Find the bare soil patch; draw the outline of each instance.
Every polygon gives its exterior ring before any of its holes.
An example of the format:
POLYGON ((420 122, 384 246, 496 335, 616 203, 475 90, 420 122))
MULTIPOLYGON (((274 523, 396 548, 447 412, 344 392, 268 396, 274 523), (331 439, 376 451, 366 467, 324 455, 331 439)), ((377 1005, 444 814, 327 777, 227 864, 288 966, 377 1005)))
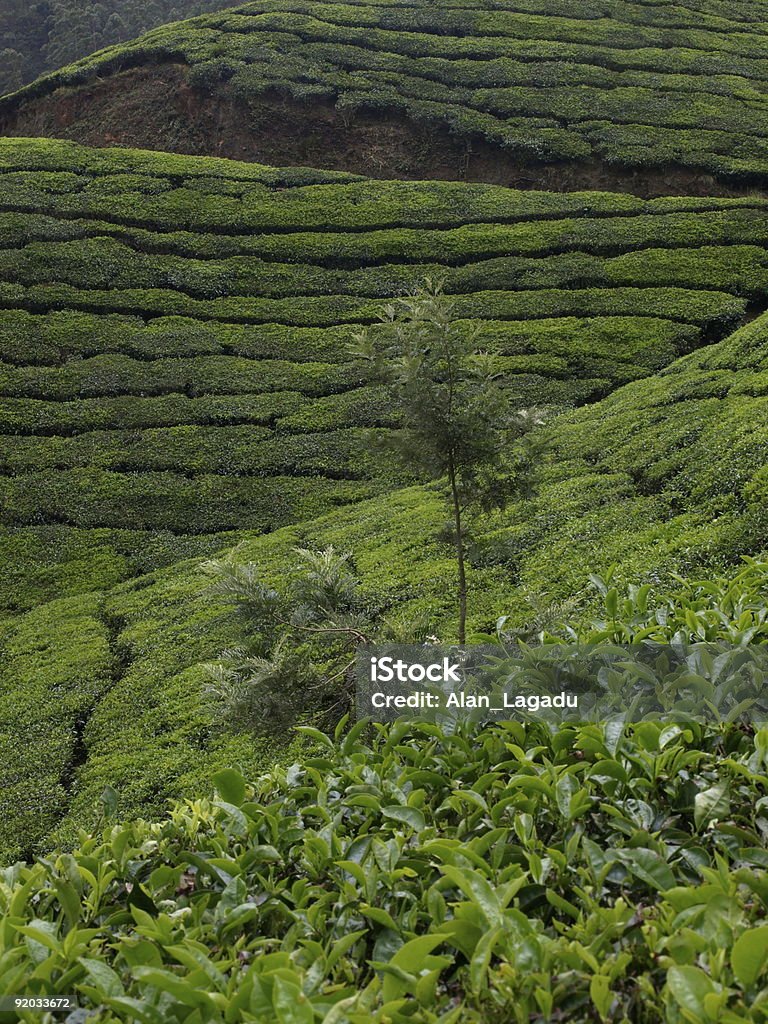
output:
POLYGON ((443 125, 411 121, 398 112, 360 111, 352 115, 338 111, 331 101, 301 102, 273 92, 246 103, 233 97, 225 83, 206 93, 190 86, 185 64, 146 65, 116 73, 108 77, 27 99, 0 116, 0 133, 8 136, 64 138, 94 147, 119 146, 228 158, 282 166, 306 166, 347 171, 376 178, 459 180, 554 191, 597 190, 628 192, 641 196, 682 195, 734 196, 764 192, 758 185, 719 181, 711 175, 680 167, 630 169, 594 161, 553 164, 527 163, 480 137, 458 136, 443 125))

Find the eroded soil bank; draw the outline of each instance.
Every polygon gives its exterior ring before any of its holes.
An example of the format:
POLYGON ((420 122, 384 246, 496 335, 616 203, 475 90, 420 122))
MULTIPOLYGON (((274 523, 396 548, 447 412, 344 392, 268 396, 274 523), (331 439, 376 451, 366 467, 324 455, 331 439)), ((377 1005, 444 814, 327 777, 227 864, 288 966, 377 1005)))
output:
POLYGON ((98 147, 115 145, 196 155, 216 156, 282 166, 307 166, 348 171, 378 178, 462 180, 500 184, 522 189, 626 191, 642 196, 679 195, 731 196, 763 192, 760 186, 720 181, 710 175, 681 167, 625 169, 597 161, 550 164, 523 163, 512 154, 478 137, 468 138, 453 134, 446 126, 409 121, 399 112, 340 113, 330 101, 301 102, 273 93, 246 103, 234 98, 225 84, 206 94, 190 86, 185 65, 169 64, 136 67, 74 88, 64 88, 26 100, 0 117, 0 135, 63 138, 98 147))

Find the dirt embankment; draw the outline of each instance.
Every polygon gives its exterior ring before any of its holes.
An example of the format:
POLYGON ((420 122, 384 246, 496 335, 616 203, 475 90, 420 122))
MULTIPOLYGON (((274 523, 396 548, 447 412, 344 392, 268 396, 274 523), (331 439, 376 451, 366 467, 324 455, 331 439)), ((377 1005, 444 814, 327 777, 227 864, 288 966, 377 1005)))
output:
POLYGON ((527 163, 480 138, 460 137, 442 125, 417 123, 395 113, 376 112, 344 114, 327 101, 304 103, 273 93, 247 103, 235 99, 224 84, 209 94, 190 87, 186 65, 170 64, 134 68, 73 88, 64 88, 26 100, 13 111, 0 116, 0 135, 64 138, 92 146, 125 146, 195 155, 216 156, 281 166, 306 166, 347 171, 379 178, 460 180, 501 184, 517 188, 562 191, 586 189, 630 192, 640 196, 681 195, 732 196, 766 191, 758 186, 722 182, 707 174, 680 167, 628 170, 595 161, 560 164, 527 163))

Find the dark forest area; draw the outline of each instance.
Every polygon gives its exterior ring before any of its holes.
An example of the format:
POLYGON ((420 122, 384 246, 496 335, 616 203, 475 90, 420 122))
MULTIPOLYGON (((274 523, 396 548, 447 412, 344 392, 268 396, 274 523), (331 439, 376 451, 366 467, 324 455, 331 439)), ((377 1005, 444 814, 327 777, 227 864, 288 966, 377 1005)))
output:
POLYGON ((38 3, 29 3, 24 0, 4 0, 0 6, 0 94, 11 92, 45 73, 77 60, 97 50, 132 38, 156 26, 235 5, 227 0, 105 0, 93 3, 82 3, 77 0, 44 0, 38 3))

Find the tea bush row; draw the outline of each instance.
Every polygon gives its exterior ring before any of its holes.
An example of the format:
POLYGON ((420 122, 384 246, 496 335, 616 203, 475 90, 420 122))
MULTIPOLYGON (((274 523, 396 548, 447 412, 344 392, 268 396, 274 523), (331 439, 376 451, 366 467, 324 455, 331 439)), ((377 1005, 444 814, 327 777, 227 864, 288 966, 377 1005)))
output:
POLYGON ((350 425, 366 426, 393 425, 393 415, 385 391, 379 387, 356 389, 345 394, 310 400, 296 392, 211 396, 192 398, 177 394, 148 398, 130 396, 50 402, 28 399, 4 399, 0 409, 0 425, 6 433, 72 436, 92 430, 135 429, 191 424, 212 425, 240 424, 273 425, 293 431, 338 429, 350 425))
MULTIPOLYGON (((764 211, 766 203, 758 195, 732 199, 673 197, 645 200, 630 195, 590 192, 561 193, 521 192, 496 186, 476 185, 463 189, 453 182, 376 182, 374 186, 354 181, 273 192, 253 183, 238 183, 236 196, 220 182, 215 182, 222 195, 210 188, 203 190, 199 178, 181 182, 158 178, 159 188, 150 194, 139 191, 111 168, 111 151, 104 152, 102 167, 90 175, 26 170, 41 143, 29 140, 30 162, 4 138, 0 146, 0 168, 7 161, 1 177, 4 185, 0 206, 8 236, 37 228, 55 236, 84 229, 77 221, 88 217, 97 222, 93 230, 152 229, 170 234, 169 242, 185 231, 223 235, 220 240, 202 238, 199 245, 232 245, 231 235, 240 235, 246 253, 258 242, 246 234, 253 228, 265 232, 384 230, 397 227, 447 229, 467 224, 622 218, 644 217, 640 227, 656 216, 674 221, 675 214, 708 213, 764 211)), ((210 158, 186 158, 191 169, 210 158)), ((71 150, 62 149, 60 159, 68 157, 71 150)))
POLYGON ((394 264, 343 270, 296 263, 263 262, 250 257, 199 260, 174 256, 149 255, 110 238, 96 238, 62 243, 32 243, 23 249, 0 250, 0 279, 26 285, 43 284, 52 280, 82 289, 170 289, 196 300, 238 296, 274 298, 349 295, 386 299, 406 293, 426 278, 443 279, 448 292, 465 293, 489 289, 506 290, 603 286, 607 284, 649 286, 669 283, 712 290, 730 290, 756 297, 768 292, 768 256, 764 247, 729 244, 686 248, 646 248, 609 259, 586 252, 569 251, 542 258, 506 256, 453 267, 442 263, 394 264))
POLYGON ((182 392, 192 397, 204 395, 293 391, 310 396, 340 393, 365 383, 358 368, 322 363, 295 363, 284 360, 254 360, 233 356, 196 356, 189 359, 159 359, 149 362, 113 353, 68 362, 58 367, 26 367, 0 366, 0 392, 8 397, 30 397, 59 400, 71 398, 132 394, 146 396, 182 392))
POLYGON ((277 89, 299 100, 332 99, 349 117, 356 108, 398 110, 411 119, 442 123, 466 138, 481 137, 534 161, 601 158, 611 163, 664 165, 669 161, 726 176, 763 176, 768 127, 759 110, 763 84, 768 78, 768 50, 758 13, 744 0, 726 15, 697 17, 691 12, 666 20, 645 5, 613 2, 597 16, 582 18, 540 11, 435 8, 423 1, 405 8, 372 5, 260 3, 159 29, 126 46, 113 47, 44 79, 4 101, 6 110, 17 108, 26 97, 44 95, 61 85, 74 86, 123 69, 171 59, 189 64, 192 84, 205 93, 227 82, 232 95, 247 103, 277 89), (490 77, 478 83, 476 66, 490 61, 490 77), (707 83, 722 80, 722 89, 708 89, 707 83), (574 69, 567 82, 562 82, 565 68, 574 69))
POLYGON ((54 523, 65 523, 84 528, 105 527, 139 530, 166 530, 180 534, 214 533, 226 530, 268 532, 297 521, 314 518, 335 507, 369 498, 387 487, 386 482, 331 480, 316 475, 309 484, 306 477, 279 476, 243 477, 203 474, 192 477, 166 472, 116 473, 92 467, 54 472, 40 472, 0 478, 1 522, 9 526, 54 523))
MULTIPOLYGON (((291 328, 275 324, 248 326, 196 321, 188 318, 159 318, 149 321, 116 315, 98 315, 67 310, 35 315, 21 310, 5 310, 0 318, 0 361, 14 365, 59 366, 74 358, 92 358, 109 352, 147 361, 168 358, 231 355, 249 359, 272 359, 289 356, 292 363, 316 362, 339 363, 350 360, 349 347, 354 328, 291 328)), ((699 335, 695 327, 687 327, 657 317, 593 317, 587 322, 578 318, 523 321, 502 321, 467 322, 467 327, 480 327, 483 349, 509 355, 538 353, 563 355, 578 360, 594 357, 623 362, 635 361, 641 365, 663 365, 675 355, 694 346, 699 335)), ((752 267, 750 271, 758 275, 760 267, 752 267)))
POLYGON ((211 157, 198 159, 179 154, 117 148, 106 151, 63 140, 45 139, 20 139, 5 136, 0 143, 0 166, 7 170, 37 171, 53 176, 50 180, 71 183, 81 177, 91 179, 107 172, 122 175, 126 181, 145 183, 148 179, 167 178, 178 182, 188 179, 225 179, 279 190, 304 187, 308 185, 360 180, 360 176, 337 171, 309 168, 277 168, 250 162, 239 162, 211 157))
POLYGON ((171 394, 153 398, 129 396, 51 402, 38 400, 5 398, 0 406, 0 426, 5 433, 59 434, 67 436, 98 429, 137 429, 184 424, 225 424, 248 423, 266 425, 302 407, 305 397, 297 393, 278 392, 270 394, 227 395, 190 398, 181 394, 171 394))
POLYGON ((348 360, 349 329, 288 328, 274 324, 251 326, 203 323, 190 318, 158 318, 147 323, 140 318, 115 315, 96 315, 68 310, 36 315, 9 308, 0 319, 0 359, 8 363, 56 366, 73 357, 92 357, 106 353, 123 354, 140 360, 227 354, 252 359, 274 359, 289 356, 292 363, 313 362, 335 363, 348 360))
POLYGON ((10 476, 56 469, 101 468, 127 473, 168 470, 193 475, 214 473, 228 476, 323 476, 330 479, 388 479, 392 474, 385 453, 376 454, 376 443, 381 433, 353 428, 316 434, 307 433, 285 436, 267 429, 249 425, 232 427, 179 426, 134 432, 118 431, 93 431, 74 438, 12 437, 0 435, 0 471, 10 476))
MULTIPOLYGON (((169 290, 83 290, 67 285, 33 285, 29 287, 2 282, 0 286, 0 306, 38 311, 65 309, 155 317, 182 316, 232 323, 280 323, 287 326, 332 326, 375 322, 381 312, 381 302, 348 296, 326 296, 275 299, 243 297, 197 300, 169 290)), ((747 302, 725 292, 703 291, 672 287, 645 288, 618 287, 586 289, 544 289, 521 292, 487 291, 457 297, 456 308, 460 318, 522 320, 585 316, 641 316, 649 310, 663 310, 667 319, 707 327, 722 334, 735 325, 745 312, 747 302)), ((296 364, 295 373, 303 380, 310 379, 306 364, 296 364)), ((337 366, 325 371, 330 375, 341 375, 337 366)))
MULTIPOLYGON (((724 218, 718 214, 731 214, 731 234, 725 237, 734 242, 760 242, 766 203, 757 196, 738 199, 666 198, 645 201, 629 195, 596 192, 566 193, 522 192, 491 186, 470 185, 461 193, 450 183, 369 182, 364 191, 352 186, 304 189, 299 201, 291 202, 293 193, 274 193, 254 208, 253 192, 246 189, 243 198, 228 205, 218 198, 207 212, 199 194, 191 189, 164 194, 148 208, 139 195, 110 189, 100 202, 84 193, 83 186, 111 180, 111 176, 81 181, 75 197, 48 194, 37 186, 34 175, 25 172, 18 175, 26 191, 16 197, 11 179, 4 197, 0 197, 0 220, 5 248, 18 247, 34 241, 64 241, 95 237, 115 237, 144 252, 206 258, 261 254, 262 235, 298 234, 296 241, 306 243, 305 233, 369 232, 397 228, 445 231, 466 225, 542 225, 546 253, 552 229, 580 230, 574 221, 587 220, 583 245, 588 248, 589 231, 600 230, 595 221, 643 218, 634 228, 638 243, 694 244, 700 236, 683 234, 678 242, 678 218, 686 214, 712 218, 711 229, 720 237, 717 226, 724 218), (652 218, 658 218, 667 234, 659 236, 652 218), (249 226, 260 231, 258 236, 242 233, 249 226), (637 232, 650 228, 650 240, 637 232)), ((535 239, 537 231, 531 227, 517 227, 523 239, 535 239)), ((690 216, 679 221, 683 232, 697 224, 690 216)), ((269 238, 269 245, 281 245, 279 238, 269 238)), ((287 247, 284 262, 294 262, 287 247)), ((293 239, 281 240, 286 247, 293 239)), ((529 246, 520 251, 537 251, 529 246)))

